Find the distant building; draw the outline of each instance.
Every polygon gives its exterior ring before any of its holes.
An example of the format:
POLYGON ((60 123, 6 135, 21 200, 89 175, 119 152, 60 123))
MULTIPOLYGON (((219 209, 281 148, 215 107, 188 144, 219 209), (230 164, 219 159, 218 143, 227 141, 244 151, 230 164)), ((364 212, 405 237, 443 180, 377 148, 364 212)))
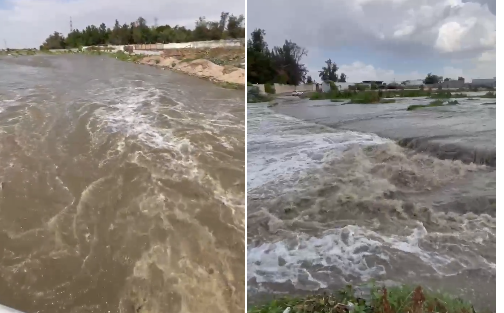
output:
POLYGON ((496 88, 496 79, 495 77, 492 79, 473 79, 471 84, 473 88, 474 87, 485 87, 496 88))
POLYGON ((413 80, 406 80, 405 83, 407 84, 403 85, 407 88, 410 87, 420 87, 418 86, 424 85, 424 83, 423 79, 417 79, 413 80))
POLYGON ((362 84, 366 84, 370 86, 371 86, 371 84, 381 85, 385 82, 383 81, 362 81, 362 84))
MULTIPOLYGON (((334 83, 338 89, 339 90, 348 90, 350 85, 354 85, 354 83, 342 82, 334 82, 334 83)), ((329 92, 330 90, 330 82, 332 81, 323 81, 320 85, 320 90, 323 92, 329 92)))

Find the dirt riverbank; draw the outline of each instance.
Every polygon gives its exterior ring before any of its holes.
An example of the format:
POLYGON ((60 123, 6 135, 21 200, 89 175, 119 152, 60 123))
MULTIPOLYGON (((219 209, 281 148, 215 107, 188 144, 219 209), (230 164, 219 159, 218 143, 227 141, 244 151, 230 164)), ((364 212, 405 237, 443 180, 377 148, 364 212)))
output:
POLYGON ((171 70, 182 72, 191 75, 207 79, 211 81, 237 87, 245 85, 245 71, 242 67, 245 61, 245 52, 243 48, 237 49, 215 48, 213 49, 187 49, 167 50, 160 56, 147 56, 139 60, 138 63, 145 64, 171 70))

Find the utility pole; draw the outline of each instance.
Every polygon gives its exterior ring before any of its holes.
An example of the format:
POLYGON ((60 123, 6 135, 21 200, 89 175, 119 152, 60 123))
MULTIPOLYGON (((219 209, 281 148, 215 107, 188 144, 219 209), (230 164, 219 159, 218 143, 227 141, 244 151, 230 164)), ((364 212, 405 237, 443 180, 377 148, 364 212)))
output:
POLYGON ((73 31, 72 16, 71 18, 70 16, 70 33, 73 32, 73 31))
POLYGON ((158 19, 156 16, 154 19, 154 27, 157 28, 158 26, 158 19))
POLYGON ((4 38, 3 42, 4 40, 5 49, 8 49, 6 40, 4 38))

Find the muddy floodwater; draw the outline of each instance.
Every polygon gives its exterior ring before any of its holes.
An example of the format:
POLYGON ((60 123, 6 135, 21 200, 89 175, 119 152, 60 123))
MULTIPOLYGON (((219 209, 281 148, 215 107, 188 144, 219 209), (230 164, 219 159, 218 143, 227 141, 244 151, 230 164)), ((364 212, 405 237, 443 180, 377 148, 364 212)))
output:
POLYGON ((496 140, 495 99, 478 98, 479 94, 470 95, 475 99, 457 99, 460 104, 406 111, 411 104, 428 104, 431 100, 423 98, 398 99, 392 104, 361 105, 285 98, 272 108, 263 103, 248 104, 248 148, 247 274, 249 303, 257 303, 276 294, 303 294, 340 288, 347 284, 358 284, 372 280, 387 284, 418 284, 435 291, 447 292, 473 302, 476 308, 495 310, 496 288, 496 204, 495 146, 496 140))
POLYGON ((120 61, 104 56, 69 56, 0 57, 0 303, 28 313, 36 312, 59 313, 119 312, 123 313, 238 312, 243 309, 245 297, 244 214, 245 113, 243 92, 224 89, 193 77, 120 61))

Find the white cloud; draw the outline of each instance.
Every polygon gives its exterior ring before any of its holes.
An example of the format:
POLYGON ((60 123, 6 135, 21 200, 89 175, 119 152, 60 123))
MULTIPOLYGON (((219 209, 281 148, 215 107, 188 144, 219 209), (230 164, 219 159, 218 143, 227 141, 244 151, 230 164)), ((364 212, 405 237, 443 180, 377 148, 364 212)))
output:
MULTIPOLYGON (((466 76, 477 77, 486 76, 495 71, 495 62, 488 56, 495 53, 496 29, 496 18, 488 4, 495 0, 343 0, 318 0, 314 1, 294 0, 256 0, 248 2, 248 32, 256 28, 266 29, 266 38, 270 45, 281 45, 285 39, 291 40, 311 51, 330 51, 331 58, 339 64, 338 50, 343 47, 347 50, 359 50, 359 59, 367 65, 361 67, 350 67, 353 60, 343 60, 355 73, 355 78, 347 73, 351 80, 367 76, 382 75, 386 77, 398 75, 388 69, 380 69, 379 63, 369 65, 370 61, 375 62, 383 56, 397 60, 397 72, 408 61, 412 63, 420 61, 423 67, 415 70, 423 72, 419 77, 405 77, 405 80, 426 77, 424 71, 435 72, 441 75, 445 66, 449 66, 458 61, 462 70, 466 76), (364 59, 363 54, 369 54, 370 60, 364 59), (432 64, 432 68, 424 69, 426 64, 432 64)), ((317 60, 310 56, 308 65, 322 64, 328 58, 317 60)), ((316 71, 311 71, 312 76, 318 77, 316 71)))
MULTIPOLYGON (((425 75, 421 74, 416 71, 404 74, 395 73, 395 71, 391 70, 383 69, 376 67, 370 64, 366 64, 360 61, 356 61, 350 64, 346 64, 339 66, 338 74, 344 73, 347 77, 347 82, 355 83, 367 80, 378 80, 388 82, 394 82, 392 81, 401 82, 407 80, 423 78, 425 75)), ((310 71, 309 75, 319 81, 317 71, 310 71)))
POLYGON ((237 15, 245 13, 245 1, 227 0, 146 0, 142 1, 128 0, 5 0, 4 9, 0 8, 0 39, 5 39, 10 47, 16 48, 29 47, 38 47, 54 30, 65 34, 69 33, 69 21, 71 16, 73 20, 73 27, 81 29, 91 24, 98 25, 104 23, 111 28, 117 18, 121 24, 131 22, 142 16, 152 24, 155 17, 158 17, 158 24, 180 25, 193 27, 197 18, 204 15, 209 19, 218 20, 222 11, 237 15))

